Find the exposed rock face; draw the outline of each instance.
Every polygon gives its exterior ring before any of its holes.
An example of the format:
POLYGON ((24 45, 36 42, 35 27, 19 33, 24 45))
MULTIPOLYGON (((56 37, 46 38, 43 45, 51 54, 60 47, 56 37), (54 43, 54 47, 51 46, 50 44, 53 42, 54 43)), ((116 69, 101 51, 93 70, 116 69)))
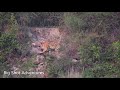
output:
POLYGON ((37 68, 34 70, 37 71, 44 72, 44 73, 43 75, 39 75, 36 77, 41 78, 45 78, 47 77, 47 73, 45 71, 46 69, 47 64, 45 62, 45 58, 44 53, 45 55, 47 51, 49 55, 52 55, 56 57, 56 58, 60 58, 59 53, 60 44, 61 40, 61 34, 59 30, 59 28, 32 28, 30 33, 29 33, 31 37, 32 43, 31 47, 32 46, 31 52, 37 55, 35 60, 34 63, 36 66, 37 64, 37 68))
POLYGON ((37 34, 37 38, 35 42, 34 40, 32 44, 32 48, 31 52, 38 54, 43 53, 46 51, 53 50, 54 52, 54 48, 57 54, 58 52, 57 51, 60 47, 61 35, 59 29, 60 28, 35 28, 34 30, 33 28, 31 32, 35 32, 37 34))
MULTIPOLYGON (((44 39, 51 39, 55 37, 60 37, 60 33, 59 28, 31 28, 30 32, 31 30, 30 35, 33 36, 31 35, 36 36, 37 36, 36 40, 38 41, 44 39)), ((35 37, 34 36, 34 38, 35 38, 35 37)))

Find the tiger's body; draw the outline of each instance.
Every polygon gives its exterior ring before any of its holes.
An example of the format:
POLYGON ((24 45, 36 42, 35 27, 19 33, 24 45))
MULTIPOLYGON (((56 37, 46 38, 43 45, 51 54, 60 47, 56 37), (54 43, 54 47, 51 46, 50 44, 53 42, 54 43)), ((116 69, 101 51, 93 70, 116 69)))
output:
POLYGON ((58 51, 58 50, 60 47, 59 43, 60 45, 59 41, 51 41, 45 40, 47 41, 43 41, 32 43, 33 46, 37 47, 40 52, 43 53, 47 51, 51 51, 50 50, 54 51, 58 51))

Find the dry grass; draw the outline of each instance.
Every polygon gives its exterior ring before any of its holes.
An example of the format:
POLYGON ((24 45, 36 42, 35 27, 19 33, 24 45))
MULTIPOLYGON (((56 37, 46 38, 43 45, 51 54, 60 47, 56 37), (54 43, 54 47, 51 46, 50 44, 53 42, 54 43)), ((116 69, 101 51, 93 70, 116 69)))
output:
POLYGON ((82 78, 83 77, 81 72, 80 74, 80 72, 73 69, 73 67, 69 70, 68 71, 66 75, 65 74, 60 76, 62 77, 60 78, 82 78))

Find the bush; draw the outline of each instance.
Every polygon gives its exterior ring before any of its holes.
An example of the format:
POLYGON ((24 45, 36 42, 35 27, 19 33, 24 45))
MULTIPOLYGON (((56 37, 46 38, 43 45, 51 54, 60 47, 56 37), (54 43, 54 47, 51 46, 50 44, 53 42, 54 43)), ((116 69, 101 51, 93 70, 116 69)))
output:
POLYGON ((2 63, 0 60, 0 78, 10 78, 9 77, 8 75, 5 77, 4 72, 5 71, 10 71, 10 70, 6 63, 2 63))
MULTIPOLYGON (((0 28, 1 32, 0 39, 0 77, 7 77, 3 75, 4 70, 5 71, 8 71, 10 67, 9 67, 7 62, 10 58, 11 57, 8 57, 12 55, 14 50, 19 47, 19 43, 17 39, 18 27, 18 26, 17 22, 13 13, 9 13, 10 12, 6 13, 0 13, 0 26, 3 28, 0 28)), ((13 57, 12 58, 13 60, 13 57)))
POLYGON ((19 44, 17 40, 17 35, 16 37, 18 30, 18 28, 16 20, 13 13, 10 13, 10 19, 8 19, 8 25, 7 23, 8 27, 8 30, 1 34, 0 39, 0 57, 1 59, 5 59, 6 57, 6 55, 10 54, 13 50, 19 46, 18 44, 19 44))
POLYGON ((84 77, 87 78, 107 78, 105 77, 109 78, 120 77, 120 67, 115 65, 108 62, 104 62, 104 63, 97 64, 90 68, 85 69, 84 73, 84 77))
POLYGON ((114 43, 110 44, 103 48, 102 45, 101 47, 97 41, 97 44, 92 42, 86 43, 88 44, 83 44, 80 49, 80 55, 83 62, 83 67, 86 69, 82 72, 84 72, 84 77, 94 78, 107 77, 119 77, 120 75, 119 67, 120 61, 119 63, 120 55, 120 43, 119 41, 115 41, 117 42, 112 42, 114 43))
POLYGON ((64 58, 59 60, 58 61, 55 57, 49 56, 48 55, 46 59, 47 61, 47 69, 48 75, 50 78, 54 78, 59 77, 63 74, 65 74, 71 65, 71 64, 70 60, 64 58))
POLYGON ((86 40, 84 39, 85 42, 83 43, 82 44, 79 49, 79 54, 82 60, 87 63, 87 62, 93 62, 100 61, 101 56, 101 52, 102 48, 99 44, 99 42, 95 42, 99 40, 98 39, 95 41, 96 38, 95 37, 92 39, 90 38, 86 40), (89 61, 89 60, 90 60, 91 61, 89 61))
POLYGON ((78 12, 80 13, 76 12, 72 13, 68 12, 69 13, 64 13, 64 22, 66 26, 70 29, 71 29, 72 32, 87 32, 85 31, 89 32, 92 31, 96 31, 97 27, 101 25, 102 24, 103 26, 104 20, 105 19, 107 18, 105 17, 109 17, 113 15, 113 13, 111 12, 78 12))
POLYGON ((120 60, 120 42, 118 41, 112 43, 113 51, 113 56, 116 60, 120 60))
POLYGON ((64 16, 64 22, 67 27, 72 31, 75 32, 73 31, 78 31, 81 27, 82 26, 86 23, 81 19, 83 18, 80 18, 71 13, 65 13, 64 16))
POLYGON ((15 36, 10 34, 2 34, 2 36, 0 38, 0 50, 1 51, 0 54, 1 52, 0 57, 2 60, 4 58, 5 60, 6 55, 10 53, 16 48, 19 46, 18 42, 15 36))
POLYGON ((116 61, 120 60, 120 42, 118 41, 114 41, 116 42, 113 42, 110 44, 105 48, 104 47, 105 51, 104 49, 105 52, 101 55, 105 56, 101 59, 103 59, 109 61, 116 61), (103 54, 104 54, 105 55, 103 55, 103 54))

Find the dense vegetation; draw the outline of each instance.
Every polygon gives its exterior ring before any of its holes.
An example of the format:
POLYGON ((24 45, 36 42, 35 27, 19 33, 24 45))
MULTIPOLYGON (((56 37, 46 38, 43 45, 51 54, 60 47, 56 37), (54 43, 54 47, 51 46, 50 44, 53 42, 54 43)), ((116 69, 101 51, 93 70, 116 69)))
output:
POLYGON ((119 52, 120 39, 119 35, 120 31, 119 33, 120 26, 119 28, 120 20, 119 13, 110 12, 88 12, 84 13, 66 13, 70 15, 66 16, 65 20, 68 27, 69 28, 74 32, 81 33, 80 39, 79 42, 81 44, 79 48, 79 52, 81 59, 83 62, 83 70, 84 76, 82 77, 119 77, 120 73, 119 68, 120 61, 119 60, 120 53, 119 52))
MULTIPOLYGON (((82 77, 86 78, 97 78, 108 77, 112 78, 116 77, 120 77, 120 13, 118 12, 13 12, 0 12, 0 76, 1 78, 4 70, 9 70, 10 66, 9 65, 9 60, 13 60, 12 61, 17 63, 21 57, 26 57, 26 56, 30 58, 29 59, 33 58, 29 52, 29 47, 30 39, 29 39, 26 27, 58 27, 63 28, 68 32, 69 32, 70 37, 68 38, 66 42, 65 40, 66 46, 63 47, 63 50, 65 50, 64 48, 71 43, 76 44, 78 44, 77 48, 77 52, 79 56, 79 62, 75 64, 71 63, 69 58, 70 56, 69 54, 57 61, 55 57, 49 56, 46 57, 46 61, 48 64, 47 72, 49 73, 49 77, 71 77, 73 76, 68 76, 68 71, 70 71, 70 68, 73 67, 78 69, 78 72, 82 73, 82 77)), ((75 72, 69 72, 69 74, 71 73, 75 76, 75 72)), ((22 65, 25 67, 30 67, 26 64, 28 66, 22 65)), ((79 73, 77 77, 81 77, 79 73)), ((29 64, 33 67, 35 65, 29 64)))

